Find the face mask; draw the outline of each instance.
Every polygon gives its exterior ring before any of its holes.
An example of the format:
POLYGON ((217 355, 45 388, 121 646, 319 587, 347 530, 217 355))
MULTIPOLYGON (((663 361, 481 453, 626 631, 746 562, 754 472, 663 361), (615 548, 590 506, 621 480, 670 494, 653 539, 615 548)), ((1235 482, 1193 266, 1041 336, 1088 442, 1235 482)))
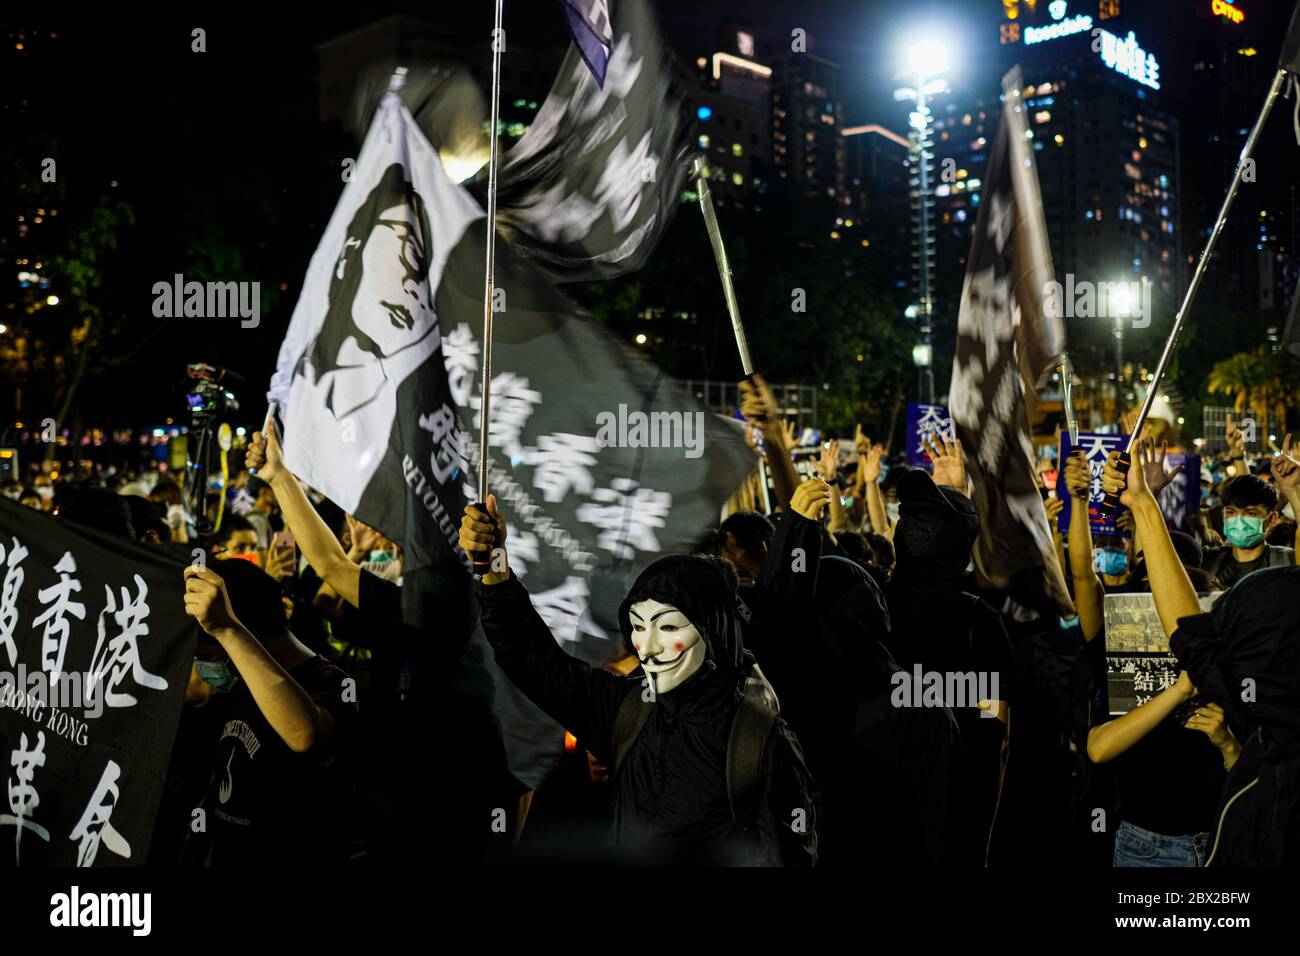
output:
POLYGON ((38 495, 46 502, 52 501, 54 492, 53 486, 41 486, 36 489, 38 495))
POLYGON ((231 693, 240 679, 239 674, 230 661, 218 662, 212 662, 195 659, 193 665, 198 676, 218 693, 231 693))
POLYGON ((886 512, 891 522, 897 522, 900 517, 900 506, 898 502, 890 502, 886 504, 886 512))
POLYGON ((679 686, 699 669, 707 654, 707 644, 696 628, 682 612, 671 606, 651 599, 636 602, 629 610, 629 617, 632 628, 631 641, 644 670, 650 678, 656 694, 666 694, 679 686))
POLYGON ((1060 630, 1065 631, 1073 629, 1079 623, 1079 618, 1077 616, 1069 618, 1059 618, 1058 623, 1060 630))
POLYGON ((1127 568, 1127 556, 1125 552, 1105 549, 1099 549, 1094 552, 1094 567, 1100 573, 1107 576, 1116 577, 1124 574, 1127 568))
POLYGON ((367 560, 370 563, 375 563, 391 561, 397 556, 394 553, 386 550, 372 550, 369 554, 367 560))
POLYGON ((1210 509, 1217 507, 1220 503, 1220 499, 1216 496, 1207 496, 1203 499, 1204 507, 1210 509))
POLYGON ((1264 541, 1263 527, 1264 519, 1260 518, 1244 516, 1234 516, 1224 520, 1224 537, 1234 546, 1241 548, 1251 548, 1260 544, 1264 541))

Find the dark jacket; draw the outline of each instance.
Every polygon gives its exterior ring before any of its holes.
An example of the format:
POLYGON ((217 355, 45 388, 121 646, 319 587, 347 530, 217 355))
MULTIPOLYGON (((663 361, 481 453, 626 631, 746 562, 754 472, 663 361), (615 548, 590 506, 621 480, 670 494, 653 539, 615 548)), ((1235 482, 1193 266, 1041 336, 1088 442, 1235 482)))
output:
POLYGON ((805 746, 810 768, 822 786, 825 802, 823 833, 826 849, 824 863, 858 866, 863 858, 904 859, 923 866, 939 864, 945 826, 950 759, 956 744, 956 724, 949 709, 898 707, 892 705, 895 688, 911 681, 882 644, 891 626, 883 592, 865 568, 841 554, 822 555, 822 526, 789 509, 781 516, 753 601, 759 608, 745 634, 782 703, 782 711, 805 746))
POLYGON ((1204 699, 1223 706, 1228 724, 1244 747, 1229 775, 1219 809, 1215 839, 1209 866, 1293 866, 1300 858, 1300 567, 1262 569, 1244 577, 1219 599, 1209 613, 1182 618, 1170 641, 1170 647, 1204 699))
MULTIPOLYGON (((696 556, 675 556, 657 561, 639 577, 619 611, 624 641, 630 647, 629 606, 650 597, 681 609, 707 643, 707 658, 696 673, 669 693, 658 695, 648 720, 614 776, 612 839, 623 861, 645 865, 813 865, 817 859, 818 794, 793 731, 778 717, 766 742, 755 827, 747 833, 733 821, 725 778, 726 745, 745 677, 743 647, 736 618, 734 582, 718 560, 696 556)), ((642 680, 618 677, 586 665, 563 652, 531 604, 526 590, 513 576, 507 582, 478 588, 484 630, 498 662, 514 684, 607 766, 614 767, 612 732, 619 707, 629 692, 641 693, 642 680)))

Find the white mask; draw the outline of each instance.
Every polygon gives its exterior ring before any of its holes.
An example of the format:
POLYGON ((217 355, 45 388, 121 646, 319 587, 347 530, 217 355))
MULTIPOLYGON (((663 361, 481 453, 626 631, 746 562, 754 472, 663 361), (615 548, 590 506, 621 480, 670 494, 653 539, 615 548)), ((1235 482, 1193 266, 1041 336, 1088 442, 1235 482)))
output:
POLYGON ((674 607, 652 599, 646 599, 633 604, 629 609, 632 644, 657 694, 666 694, 684 682, 699 669, 707 654, 707 644, 696 628, 683 613, 674 607))

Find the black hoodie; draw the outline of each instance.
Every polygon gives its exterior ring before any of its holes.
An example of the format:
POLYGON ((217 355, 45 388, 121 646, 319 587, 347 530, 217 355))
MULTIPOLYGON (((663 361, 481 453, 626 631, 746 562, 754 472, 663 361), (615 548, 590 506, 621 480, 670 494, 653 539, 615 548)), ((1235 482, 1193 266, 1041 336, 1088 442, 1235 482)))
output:
MULTIPOLYGON (((614 778, 612 838, 623 862, 645 865, 813 865, 817 858, 817 792, 797 741, 785 722, 778 717, 764 749, 756 828, 749 834, 739 828, 732 818, 725 779, 725 753, 732 720, 740 703, 745 661, 736 612, 734 581, 718 559, 699 556, 673 556, 656 561, 637 579, 618 612, 624 641, 631 650, 628 608, 639 600, 652 599, 674 606, 688 617, 707 644, 707 657, 695 674, 671 691, 657 696, 651 714, 614 778)), ((504 672, 528 697, 579 739, 602 763, 614 767, 612 728, 625 696, 643 691, 642 678, 620 678, 582 663, 562 651, 531 604, 526 589, 513 577, 498 585, 478 585, 484 631, 504 672)))
POLYGON ((1300 857, 1300 567, 1258 570, 1241 579, 1217 601, 1210 612, 1180 619, 1169 646, 1203 698, 1223 706, 1226 721, 1244 747, 1228 778, 1217 818, 1216 839, 1208 866, 1293 866, 1300 857))

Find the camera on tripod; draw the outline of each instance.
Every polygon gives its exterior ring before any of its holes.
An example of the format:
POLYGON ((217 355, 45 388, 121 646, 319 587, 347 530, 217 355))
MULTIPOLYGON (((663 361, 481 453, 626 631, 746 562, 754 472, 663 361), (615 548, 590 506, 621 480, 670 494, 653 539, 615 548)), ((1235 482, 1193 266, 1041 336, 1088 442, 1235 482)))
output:
POLYGON ((229 381, 232 385, 242 383, 242 376, 205 363, 194 363, 187 366, 187 375, 197 381, 193 389, 185 395, 194 428, 201 429, 230 412, 239 411, 238 397, 222 383, 229 381))

